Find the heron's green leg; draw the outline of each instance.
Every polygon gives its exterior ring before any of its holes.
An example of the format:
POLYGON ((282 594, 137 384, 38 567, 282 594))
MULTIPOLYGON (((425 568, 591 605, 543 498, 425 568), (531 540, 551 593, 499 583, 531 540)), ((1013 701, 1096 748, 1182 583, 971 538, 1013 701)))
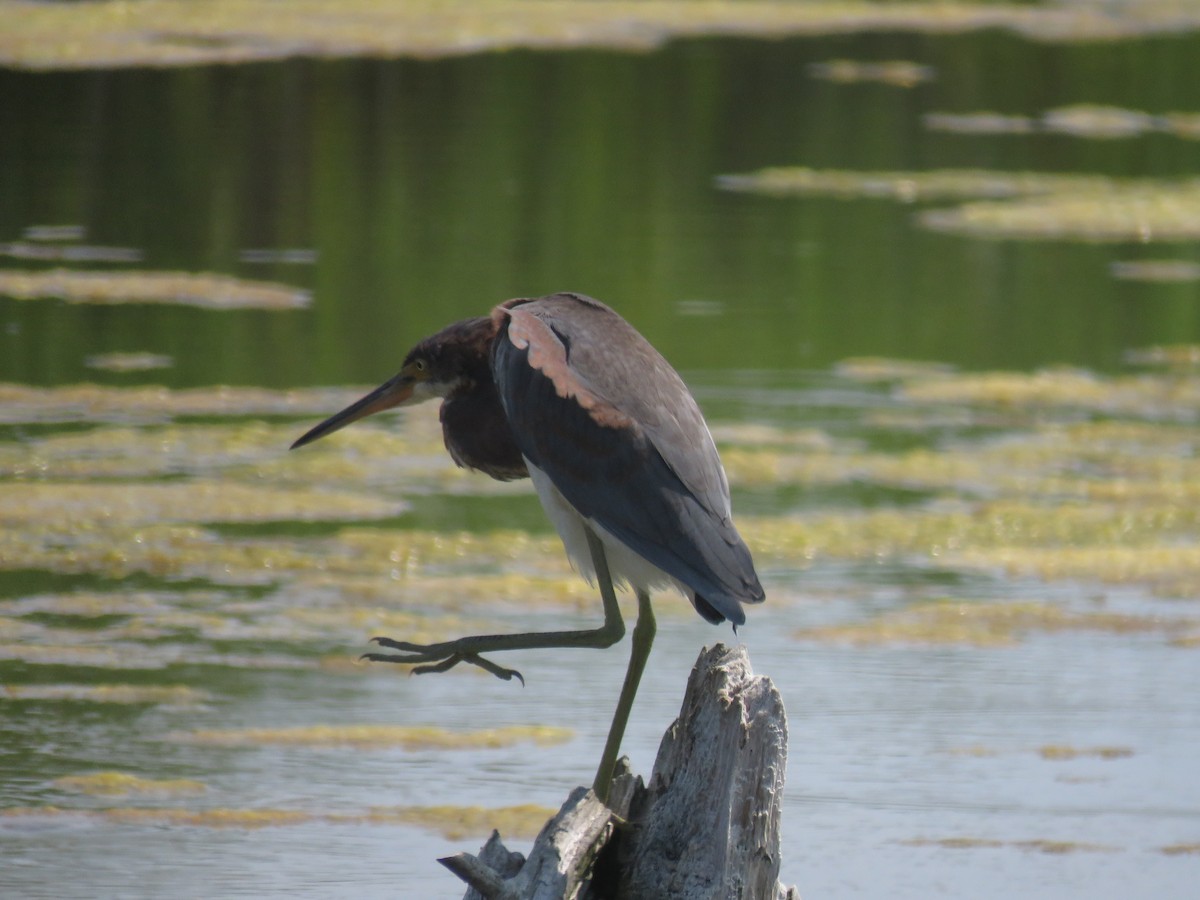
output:
POLYGON ((371 653, 362 656, 366 660, 417 665, 412 671, 418 674, 445 671, 461 662, 474 664, 505 680, 522 677, 516 670, 503 668, 484 658, 481 654, 510 650, 557 648, 607 648, 621 640, 625 633, 625 627, 617 600, 603 544, 589 529, 585 529, 604 608, 604 623, 596 629, 468 636, 455 640, 431 644, 419 644, 382 637, 373 638, 374 643, 399 652, 395 654, 371 653))
POLYGON ((639 607, 638 618, 633 632, 630 661, 595 780, 593 790, 601 802, 607 802, 620 747, 638 688, 656 633, 656 623, 648 593, 640 589, 637 594, 639 607))

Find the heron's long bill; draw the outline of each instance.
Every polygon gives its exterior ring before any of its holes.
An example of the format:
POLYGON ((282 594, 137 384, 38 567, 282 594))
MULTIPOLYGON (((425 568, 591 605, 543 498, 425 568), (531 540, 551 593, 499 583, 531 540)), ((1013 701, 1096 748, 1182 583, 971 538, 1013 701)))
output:
POLYGON ((308 431, 291 445, 290 449, 295 449, 307 444, 363 418, 384 410, 402 405, 413 398, 414 383, 411 378, 401 374, 396 376, 346 408, 328 418, 308 431))

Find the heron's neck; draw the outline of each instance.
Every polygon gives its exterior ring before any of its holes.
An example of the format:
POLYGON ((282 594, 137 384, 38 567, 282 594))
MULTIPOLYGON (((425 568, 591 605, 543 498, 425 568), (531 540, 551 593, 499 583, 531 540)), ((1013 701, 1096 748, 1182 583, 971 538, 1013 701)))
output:
POLYGON ((452 457, 460 466, 481 471, 498 480, 511 480, 528 476, 525 462, 514 438, 489 371, 486 377, 465 381, 448 393, 440 411, 445 446, 452 457))

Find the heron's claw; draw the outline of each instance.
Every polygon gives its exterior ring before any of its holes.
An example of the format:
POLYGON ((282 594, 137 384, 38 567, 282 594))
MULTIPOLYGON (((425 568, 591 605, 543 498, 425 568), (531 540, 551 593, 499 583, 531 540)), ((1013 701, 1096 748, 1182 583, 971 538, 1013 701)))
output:
POLYGON ((371 640, 382 646, 402 651, 396 654, 372 653, 365 654, 359 658, 371 661, 414 665, 413 674, 444 672, 463 662, 475 665, 503 680, 511 680, 515 677, 524 686, 523 676, 516 670, 503 667, 474 652, 463 652, 450 649, 454 641, 445 644, 421 645, 377 636, 371 640))

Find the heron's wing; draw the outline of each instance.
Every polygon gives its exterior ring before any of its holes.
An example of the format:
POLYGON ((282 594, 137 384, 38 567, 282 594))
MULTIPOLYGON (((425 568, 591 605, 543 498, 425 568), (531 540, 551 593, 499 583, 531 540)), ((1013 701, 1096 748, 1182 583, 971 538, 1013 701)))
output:
POLYGON ((504 409, 522 453, 548 476, 570 505, 666 573, 692 588, 720 613, 738 623, 745 621, 739 603, 760 601, 763 595, 749 553, 730 519, 728 484, 710 433, 690 392, 663 357, 616 313, 596 301, 576 295, 555 295, 537 300, 514 301, 497 310, 501 328, 493 347, 493 369, 504 409))

